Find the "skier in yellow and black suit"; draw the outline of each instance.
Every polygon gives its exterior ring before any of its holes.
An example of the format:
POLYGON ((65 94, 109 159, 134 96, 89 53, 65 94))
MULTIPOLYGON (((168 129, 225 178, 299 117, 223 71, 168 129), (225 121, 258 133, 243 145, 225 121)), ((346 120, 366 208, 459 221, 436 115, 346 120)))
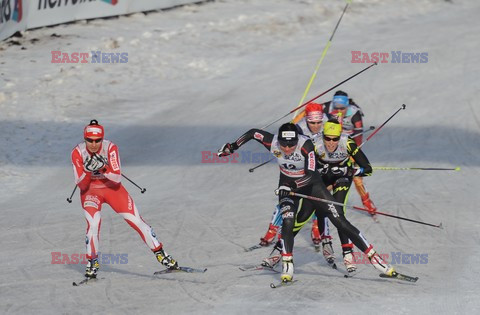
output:
MULTIPOLYGON (((315 146, 316 152, 319 157, 319 164, 323 165, 320 171, 324 184, 331 190, 336 201, 345 204, 348 198, 348 194, 352 183, 353 176, 369 176, 373 171, 368 159, 352 138, 342 133, 342 125, 336 120, 332 119, 324 124, 322 141, 316 141, 315 146), (354 168, 351 160, 356 164, 354 168)), ((346 235, 339 231, 339 237, 341 242, 345 266, 348 272, 352 272, 356 270, 353 259, 352 251, 353 245, 346 235)), ((334 256, 332 250, 331 257, 331 262, 333 263, 334 256)), ((340 215, 345 216, 345 209, 340 215)), ((323 226, 318 225, 321 231, 323 226)), ((323 248, 331 248, 331 246, 323 248)), ((330 260, 326 257, 328 262, 330 260)))

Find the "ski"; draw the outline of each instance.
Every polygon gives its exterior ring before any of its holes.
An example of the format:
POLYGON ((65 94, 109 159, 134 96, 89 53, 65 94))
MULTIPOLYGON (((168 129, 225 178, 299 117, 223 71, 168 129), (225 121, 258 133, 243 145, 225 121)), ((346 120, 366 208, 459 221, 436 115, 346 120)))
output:
POLYGON ((278 283, 270 283, 270 288, 275 289, 275 288, 291 286, 294 283, 298 281, 299 280, 292 280, 290 281, 282 281, 278 283))
POLYGON ((337 263, 335 263, 329 264, 330 267, 335 270, 342 274, 345 278, 349 278, 353 276, 354 274, 355 276, 355 272, 349 272, 347 271, 346 273, 339 269, 338 268, 336 264, 337 263))
POLYGON ((98 278, 91 278, 85 277, 84 279, 78 282, 73 282, 72 285, 74 286, 78 286, 89 283, 90 282, 95 282, 100 279, 98 278))
POLYGON ((253 271, 266 270, 271 271, 277 273, 279 273, 279 271, 273 269, 273 267, 266 266, 259 264, 261 265, 250 265, 240 266, 239 269, 243 271, 253 271))
POLYGON ((415 283, 419 278, 406 275, 399 273, 395 273, 394 275, 390 276, 389 276, 385 274, 381 274, 379 275, 381 278, 385 278, 396 279, 411 282, 415 283))
POLYGON ((203 273, 207 271, 207 268, 199 269, 188 267, 179 267, 176 269, 167 269, 159 271, 154 272, 154 275, 156 275, 172 273, 184 272, 185 273, 203 273))
POLYGON ((245 252, 250 252, 257 249, 262 248, 267 246, 263 246, 259 244, 257 244, 255 245, 245 249, 244 248, 245 252))

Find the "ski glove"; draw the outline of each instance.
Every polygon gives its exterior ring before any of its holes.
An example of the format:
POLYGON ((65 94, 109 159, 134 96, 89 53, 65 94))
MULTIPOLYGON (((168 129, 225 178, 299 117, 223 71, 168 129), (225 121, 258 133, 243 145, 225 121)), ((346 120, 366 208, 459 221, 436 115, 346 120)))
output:
POLYGON ((235 144, 237 143, 227 143, 223 145, 221 149, 219 149, 217 154, 220 158, 221 157, 227 156, 233 154, 236 149, 238 149, 238 146, 235 144))
POLYGON ((84 163, 84 169, 89 172, 93 172, 97 171, 101 169, 105 166, 106 162, 103 157, 95 153, 94 152, 93 156, 87 158, 84 163))
POLYGON ((344 176, 348 174, 349 170, 350 169, 346 166, 342 167, 335 166, 330 169, 331 173, 337 176, 344 176))
POLYGON ((353 176, 362 176, 364 174, 364 170, 361 166, 360 168, 354 168, 353 171, 353 176))
POLYGON ((321 175, 326 175, 329 171, 330 167, 329 169, 329 164, 323 164, 322 168, 319 171, 321 175))
POLYGON ((282 185, 278 187, 279 188, 275 190, 275 194, 281 198, 284 198, 289 196, 291 191, 292 191, 291 187, 284 185, 282 185))

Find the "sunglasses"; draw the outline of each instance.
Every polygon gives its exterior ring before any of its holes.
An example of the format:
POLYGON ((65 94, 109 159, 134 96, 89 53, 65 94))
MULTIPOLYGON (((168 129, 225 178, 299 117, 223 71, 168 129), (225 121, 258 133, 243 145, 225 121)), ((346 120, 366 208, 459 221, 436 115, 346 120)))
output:
POLYGON ((295 143, 290 143, 286 142, 288 143, 283 142, 279 142, 280 146, 283 147, 293 147, 297 145, 296 141, 295 143))
POLYGON ((347 108, 348 107, 343 107, 339 106, 341 107, 334 107, 335 109, 340 110, 346 110, 347 108))
POLYGON ((332 141, 336 142, 340 140, 340 137, 338 137, 332 138, 324 135, 323 138, 325 141, 332 141))
POLYGON ((317 122, 314 122, 308 121, 309 124, 315 125, 319 124, 318 125, 323 123, 321 121, 317 122))
POLYGON ((89 143, 99 143, 104 140, 102 138, 98 139, 95 139, 85 138, 85 142, 86 141, 89 143))

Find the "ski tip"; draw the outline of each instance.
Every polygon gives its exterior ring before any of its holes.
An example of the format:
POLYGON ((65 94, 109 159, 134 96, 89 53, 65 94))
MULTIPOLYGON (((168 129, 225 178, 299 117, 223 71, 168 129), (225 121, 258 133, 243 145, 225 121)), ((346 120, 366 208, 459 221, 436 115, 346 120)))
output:
POLYGON ((270 283, 270 288, 274 289, 275 287, 276 289, 276 285, 274 283, 270 283))
POLYGON ((75 282, 73 282, 72 284, 73 286, 77 286, 79 285, 75 282))
POLYGON ((441 222, 438 226, 438 228, 442 229, 443 231, 443 225, 441 222))
POLYGON ((462 170, 461 169, 460 167, 457 167, 453 170, 458 171, 462 170))

